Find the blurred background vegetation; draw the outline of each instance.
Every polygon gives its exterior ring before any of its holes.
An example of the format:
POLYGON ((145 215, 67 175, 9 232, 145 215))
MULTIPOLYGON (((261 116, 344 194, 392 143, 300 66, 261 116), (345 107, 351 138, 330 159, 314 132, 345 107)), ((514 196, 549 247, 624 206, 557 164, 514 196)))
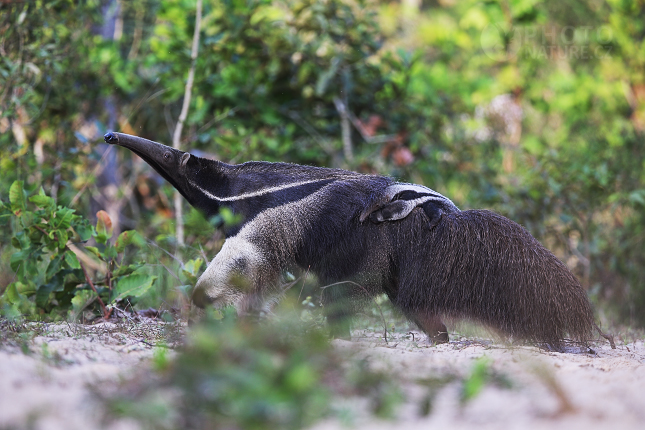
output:
MULTIPOLYGON (((458 1, 248 0, 204 1, 192 96, 180 148, 231 163, 250 160, 285 161, 391 175, 401 180, 424 184, 450 197, 461 208, 490 208, 521 223, 575 271, 605 320, 645 326, 645 147, 645 1, 547 0, 458 1)), ((177 249, 171 187, 140 159, 102 143, 103 133, 112 129, 170 144, 183 102, 191 55, 196 9, 195 0, 84 0, 36 1, 0 2, 0 198, 8 205, 10 184, 21 179, 30 196, 42 189, 59 204, 96 223, 95 213, 106 210, 114 228, 113 240, 124 230, 135 229, 148 239, 131 258, 155 264, 157 280, 142 305, 181 301, 180 263, 169 254, 181 254, 181 259, 212 258, 224 239, 211 222, 187 207, 184 217, 187 240, 177 249)), ((10 266, 12 238, 21 227, 5 216, 0 234, 0 293, 15 279, 10 266)))

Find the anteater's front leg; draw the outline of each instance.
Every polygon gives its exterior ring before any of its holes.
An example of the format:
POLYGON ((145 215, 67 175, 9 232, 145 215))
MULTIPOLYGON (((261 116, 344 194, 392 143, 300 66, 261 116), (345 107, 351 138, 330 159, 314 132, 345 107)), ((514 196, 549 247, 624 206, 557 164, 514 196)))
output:
POLYGON ((338 285, 323 287, 322 296, 322 303, 324 312, 330 332, 332 338, 351 340, 351 321, 353 313, 352 302, 351 304, 352 295, 343 283, 338 285))
POLYGON ((271 295, 272 289, 276 286, 279 272, 268 260, 265 252, 258 246, 242 237, 235 236, 226 240, 222 248, 198 280, 192 298, 195 305, 202 308, 208 305, 219 307, 234 305, 237 309, 239 314, 256 313, 265 309, 266 303, 266 298, 271 295))

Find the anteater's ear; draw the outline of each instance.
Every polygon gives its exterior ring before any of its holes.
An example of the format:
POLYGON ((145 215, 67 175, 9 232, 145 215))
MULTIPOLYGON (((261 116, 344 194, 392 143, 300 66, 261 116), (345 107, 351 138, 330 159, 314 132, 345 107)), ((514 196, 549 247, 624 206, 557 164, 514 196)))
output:
POLYGON ((180 162, 180 166, 181 168, 185 168, 186 165, 191 156, 190 155, 189 153, 184 153, 181 158, 180 162))

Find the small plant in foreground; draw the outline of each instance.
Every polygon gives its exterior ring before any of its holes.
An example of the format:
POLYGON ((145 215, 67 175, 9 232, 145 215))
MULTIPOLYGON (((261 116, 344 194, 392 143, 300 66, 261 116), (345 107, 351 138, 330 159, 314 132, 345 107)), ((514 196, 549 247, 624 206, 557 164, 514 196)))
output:
POLYGON ((506 375, 495 371, 492 367, 492 363, 490 358, 486 356, 482 356, 474 362, 470 375, 462 381, 461 400, 462 404, 466 403, 478 396, 483 389, 488 384, 492 384, 504 388, 512 388, 512 383, 506 375))
POLYGON ((307 427, 320 418, 336 413, 342 399, 358 396, 368 399, 369 413, 382 417, 392 416, 402 398, 399 388, 388 374, 372 371, 366 362, 344 357, 332 348, 326 332, 317 325, 304 321, 293 313, 282 311, 262 323, 237 318, 235 310, 226 308, 223 312, 213 311, 188 333, 185 345, 173 360, 159 354, 155 359, 155 373, 139 377, 120 387, 112 397, 106 399, 111 416, 128 416, 137 419, 145 428, 166 429, 214 429, 227 428, 250 429, 278 428, 291 429, 307 427))
POLYGON ((111 313, 110 305, 115 305, 122 301, 136 299, 149 290, 157 277, 147 274, 143 263, 127 263, 124 254, 127 247, 132 244, 140 246, 146 243, 135 231, 126 231, 120 234, 113 245, 108 241, 112 236, 111 220, 105 211, 99 211, 95 228, 73 210, 56 204, 53 198, 47 196, 41 188, 37 194, 28 197, 21 181, 15 181, 10 188, 9 206, 0 201, 0 225, 10 223, 13 231, 12 246, 17 250, 11 255, 10 266, 15 272, 14 281, 10 283, 0 297, 0 311, 8 318, 28 317, 54 320, 67 317, 75 319, 89 306, 97 307, 106 319, 111 313), (92 237, 98 246, 81 246, 92 237), (89 264, 95 273, 94 280, 90 275, 89 264))

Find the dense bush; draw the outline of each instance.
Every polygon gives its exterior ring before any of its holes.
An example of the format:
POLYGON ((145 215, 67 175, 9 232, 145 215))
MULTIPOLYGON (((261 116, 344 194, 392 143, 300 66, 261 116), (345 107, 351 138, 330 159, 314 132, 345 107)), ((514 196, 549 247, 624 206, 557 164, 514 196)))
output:
POLYGON ((0 219, 11 225, 14 235, 10 243, 16 250, 10 256, 10 267, 16 274, 16 280, 8 285, 0 299, 0 308, 5 315, 14 318, 24 315, 31 319, 38 318, 57 319, 63 317, 77 320, 86 308, 96 302, 95 306, 106 319, 114 306, 128 307, 149 290, 157 277, 150 274, 144 262, 130 263, 125 260, 124 252, 132 243, 142 246, 146 242, 134 231, 123 231, 112 245, 108 242, 113 232, 110 218, 103 210, 97 214, 98 221, 95 228, 73 210, 59 205, 41 189, 39 193, 27 198, 21 181, 15 181, 10 188, 10 207, 5 207, 0 201, 0 219), (88 274, 88 262, 95 270, 94 281, 88 274), (97 246, 83 246, 92 237, 97 246))

